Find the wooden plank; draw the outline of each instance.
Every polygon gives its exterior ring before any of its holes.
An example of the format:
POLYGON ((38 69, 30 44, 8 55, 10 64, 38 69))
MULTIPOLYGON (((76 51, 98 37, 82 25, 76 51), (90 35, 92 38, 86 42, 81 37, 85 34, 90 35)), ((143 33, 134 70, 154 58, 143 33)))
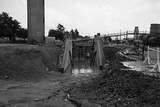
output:
POLYGON ((98 67, 102 67, 104 64, 105 58, 104 57, 103 48, 103 44, 101 39, 99 38, 101 37, 96 37, 95 40, 95 48, 96 56, 95 59, 97 68, 98 67))
POLYGON ((72 40, 68 40, 70 39, 66 40, 65 47, 65 49, 63 57, 62 67, 64 70, 64 72, 69 71, 67 70, 71 68, 72 52, 72 46, 73 48, 72 44, 72 40))

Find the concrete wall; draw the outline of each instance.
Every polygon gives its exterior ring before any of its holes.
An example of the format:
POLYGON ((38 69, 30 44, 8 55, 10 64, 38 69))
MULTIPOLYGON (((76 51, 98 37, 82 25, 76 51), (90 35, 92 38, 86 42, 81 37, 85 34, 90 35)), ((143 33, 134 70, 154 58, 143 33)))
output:
POLYGON ((44 30, 45 28, 45 24, 44 26, 45 21, 44 20, 45 15, 44 6, 45 8, 44 4, 44 0, 27 0, 28 16, 28 38, 29 42, 31 42, 35 41, 39 43, 44 43, 45 38, 44 40, 45 30, 44 30))

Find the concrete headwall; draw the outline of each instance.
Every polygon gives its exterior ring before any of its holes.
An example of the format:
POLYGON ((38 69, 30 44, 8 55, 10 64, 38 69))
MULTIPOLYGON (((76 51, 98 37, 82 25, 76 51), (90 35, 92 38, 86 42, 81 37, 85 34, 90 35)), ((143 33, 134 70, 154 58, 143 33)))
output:
POLYGON ((45 27, 43 26, 45 26, 44 22, 45 24, 44 17, 45 15, 44 6, 45 8, 44 4, 44 0, 27 0, 28 20, 28 38, 29 42, 33 42, 44 43, 45 37, 44 39, 45 30, 44 32, 45 27))

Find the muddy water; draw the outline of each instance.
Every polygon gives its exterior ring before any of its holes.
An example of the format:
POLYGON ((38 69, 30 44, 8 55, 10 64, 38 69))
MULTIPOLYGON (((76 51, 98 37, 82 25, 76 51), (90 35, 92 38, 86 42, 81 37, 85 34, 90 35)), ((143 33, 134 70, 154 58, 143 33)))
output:
POLYGON ((72 74, 74 75, 78 75, 77 76, 81 74, 88 74, 93 72, 94 70, 91 68, 82 68, 80 69, 76 68, 72 70, 72 74))

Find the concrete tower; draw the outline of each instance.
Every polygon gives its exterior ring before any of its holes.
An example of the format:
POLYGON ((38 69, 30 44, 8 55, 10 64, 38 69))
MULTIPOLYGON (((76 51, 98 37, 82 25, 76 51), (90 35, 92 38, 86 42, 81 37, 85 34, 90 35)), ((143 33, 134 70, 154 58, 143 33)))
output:
POLYGON ((45 30, 45 23, 44 25, 45 21, 44 18, 45 14, 44 5, 44 0, 27 0, 27 4, 28 16, 28 38, 29 42, 45 43, 44 42, 45 38, 44 36, 45 32, 44 28, 45 30))

